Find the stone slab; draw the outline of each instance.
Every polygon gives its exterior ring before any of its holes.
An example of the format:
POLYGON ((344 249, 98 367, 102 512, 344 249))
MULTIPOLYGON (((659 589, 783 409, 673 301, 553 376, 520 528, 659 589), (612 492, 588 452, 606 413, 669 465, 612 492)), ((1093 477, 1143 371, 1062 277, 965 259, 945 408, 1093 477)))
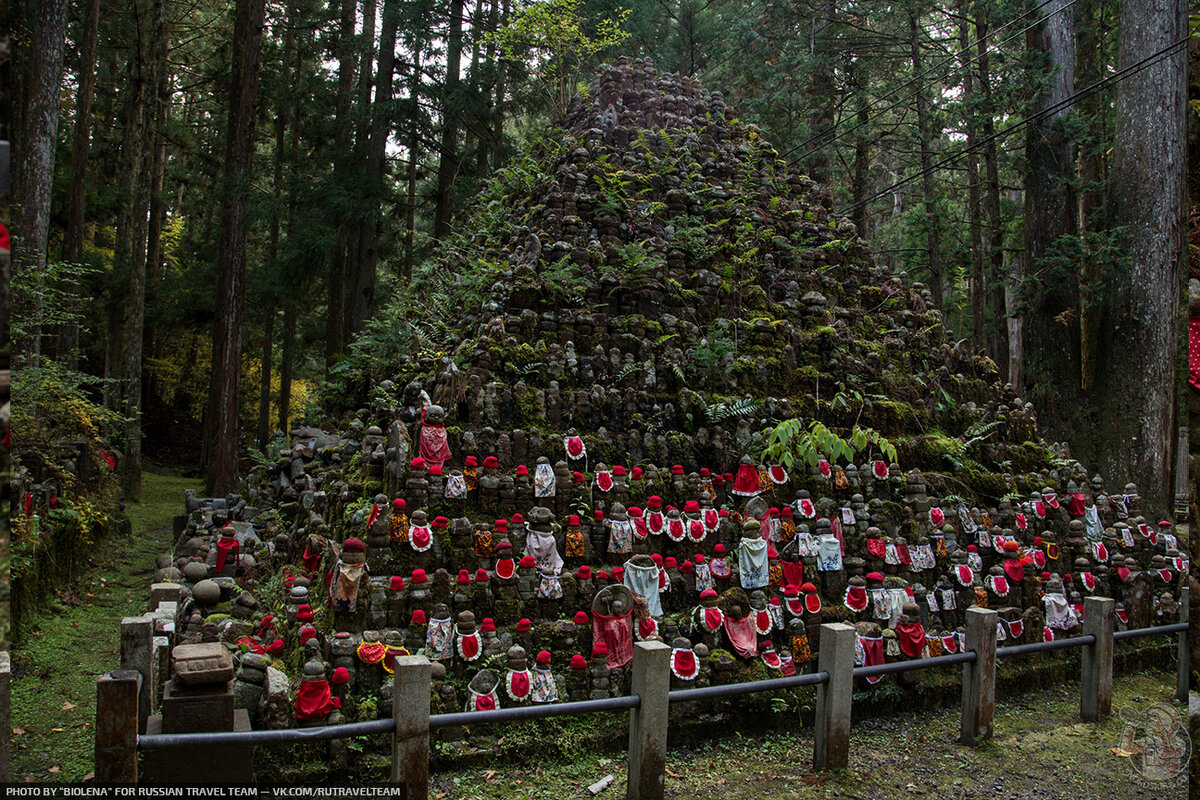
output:
POLYGON ((169 682, 164 689, 162 704, 163 733, 205 732, 230 730, 234 713, 234 699, 230 681, 220 685, 192 686, 182 683, 176 678, 169 682))

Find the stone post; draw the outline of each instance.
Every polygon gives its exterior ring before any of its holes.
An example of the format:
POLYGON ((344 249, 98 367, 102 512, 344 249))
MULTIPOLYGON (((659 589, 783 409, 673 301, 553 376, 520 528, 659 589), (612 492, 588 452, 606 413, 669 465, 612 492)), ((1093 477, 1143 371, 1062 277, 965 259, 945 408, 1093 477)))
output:
POLYGON ((626 800, 656 800, 664 797, 668 718, 668 694, 670 686, 670 646, 660 640, 635 643, 632 667, 631 694, 640 697, 640 706, 630 711, 629 732, 629 760, 626 800))
POLYGON ((425 656, 402 656, 397 658, 394 676, 392 713, 395 726, 393 738, 391 782, 402 787, 401 796, 409 800, 426 800, 428 793, 430 741, 429 730, 432 666, 425 656))
POLYGON ((975 662, 963 664, 961 724, 960 743, 972 746, 991 738, 993 734, 993 718, 995 699, 995 682, 996 634, 998 615, 996 611, 971 606, 966 612, 966 639, 965 650, 976 653, 975 662))
POLYGON ((817 670, 829 673, 829 682, 818 685, 815 720, 814 769, 841 769, 847 767, 851 711, 856 630, 846 623, 827 623, 821 625, 821 648, 819 653, 817 670))
POLYGON ((161 602, 174 602, 178 603, 182 601, 181 593, 182 589, 182 585, 177 583, 161 582, 151 584, 150 605, 150 609, 156 609, 161 602))
POLYGON ((170 674, 171 654, 170 640, 165 636, 155 636, 152 640, 151 679, 151 700, 153 707, 157 707, 161 704, 165 682, 170 674))
MULTIPOLYGON (((0 732, 11 731, 10 700, 11 661, 9 652, 0 650, 0 732)), ((0 738, 0 783, 6 783, 11 781, 10 736, 4 733, 0 738)))
MULTIPOLYGON (((1189 671, 1190 653, 1189 628, 1179 634, 1178 647, 1178 669, 1176 695, 1176 700, 1182 703, 1187 703, 1189 699, 1189 671)), ((1181 590, 1179 623, 1190 623, 1189 605, 1190 601, 1190 589, 1186 585, 1181 590)))
POLYGON ((1113 682, 1113 635, 1115 602, 1112 598, 1094 597, 1085 598, 1083 633, 1095 635, 1095 643, 1083 647, 1081 685, 1081 718, 1087 722, 1097 722, 1110 714, 1113 682))
POLYGON ((142 680, 141 674, 135 670, 122 670, 98 676, 95 739, 94 774, 96 783, 137 783, 137 744, 139 717, 138 703, 142 680))
POLYGON ((146 733, 146 721, 151 712, 153 684, 152 674, 154 625, 153 618, 147 615, 136 617, 127 617, 122 619, 120 636, 121 650, 121 670, 135 669, 141 674, 140 694, 138 704, 138 733, 142 734, 146 733))

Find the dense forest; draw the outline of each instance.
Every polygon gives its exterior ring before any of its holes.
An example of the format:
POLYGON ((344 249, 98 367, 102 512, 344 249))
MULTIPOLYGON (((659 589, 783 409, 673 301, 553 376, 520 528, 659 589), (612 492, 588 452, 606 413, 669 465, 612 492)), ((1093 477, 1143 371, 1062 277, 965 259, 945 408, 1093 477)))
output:
POLYGON ((115 453, 124 495, 137 496, 143 459, 198 465, 222 494, 277 431, 357 406, 398 355, 440 352, 440 330, 420 314, 430 273, 444 269, 464 212, 494 176, 506 174, 564 118, 598 66, 623 56, 651 58, 658 71, 701 80, 769 141, 774 157, 817 181, 825 208, 850 218, 878 261, 926 285, 947 326, 1038 408, 1041 432, 1112 481, 1137 480, 1152 507, 1169 506, 1184 388, 1181 348, 1187 225, 1185 166, 1196 154, 1197 107, 1188 105, 1188 20, 1183 0, 1050 0, 1018 2, 671 0, 622 4, 613 0, 271 0, 14 0, 8 10, 13 46, 5 68, 13 88, 2 122, 14 143, 11 349, 18 372, 13 436, 26 461, 55 441, 89 439, 115 453))

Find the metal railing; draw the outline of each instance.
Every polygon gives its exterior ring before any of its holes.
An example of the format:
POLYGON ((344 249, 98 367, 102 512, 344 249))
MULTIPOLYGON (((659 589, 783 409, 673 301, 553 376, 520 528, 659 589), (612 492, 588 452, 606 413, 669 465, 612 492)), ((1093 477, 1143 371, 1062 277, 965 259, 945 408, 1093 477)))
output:
MULTIPOLYGON (((998 613, 980 608, 969 608, 965 649, 955 654, 854 667, 854 627, 839 623, 823 625, 816 671, 802 675, 670 691, 670 647, 661 642, 641 642, 636 645, 632 667, 632 694, 622 697, 429 715, 431 664, 422 656, 405 656, 396 660, 392 718, 330 726, 265 731, 135 735, 127 749, 125 773, 101 763, 101 730, 97 731, 97 780, 136 780, 136 752, 166 748, 290 744, 393 733, 392 780, 404 784, 413 798, 427 797, 429 732, 442 728, 615 711, 630 710, 629 798, 662 797, 668 705, 817 685, 815 769, 845 767, 848 747, 853 679, 956 665, 963 665, 961 742, 972 745, 992 736, 996 659, 1077 647, 1085 649, 1081 667, 1081 715, 1085 721, 1097 721, 1110 713, 1114 642, 1150 636, 1180 634, 1177 696, 1187 700, 1188 622, 1114 632, 1114 601, 1108 598, 1087 598, 1082 636, 997 648, 995 635, 998 613)), ((101 675, 101 681, 120 675, 135 679, 134 699, 142 685, 138 672, 101 675)), ((1181 618, 1186 619, 1188 605, 1184 588, 1181 618)), ((103 712, 98 702, 98 722, 103 712)))

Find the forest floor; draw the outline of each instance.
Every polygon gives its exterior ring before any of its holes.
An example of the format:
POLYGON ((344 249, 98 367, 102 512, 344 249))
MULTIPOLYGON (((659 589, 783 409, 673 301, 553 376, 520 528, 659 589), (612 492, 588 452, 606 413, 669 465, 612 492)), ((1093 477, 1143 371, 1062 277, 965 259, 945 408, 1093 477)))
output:
POLYGON ((157 555, 171 546, 171 517, 182 512, 184 490, 201 488, 201 481, 166 473, 144 472, 141 503, 127 503, 125 510, 132 524, 130 536, 110 536, 97 544, 93 553, 78 566, 80 577, 73 586, 63 588, 47 609, 23 621, 18 643, 12 647, 13 675, 11 690, 12 777, 14 781, 77 781, 90 777, 93 763, 97 675, 120 668, 120 619, 144 613, 157 555))
MULTIPOLYGON (((1116 677, 1111 716, 1098 725, 1080 723, 1078 684, 997 700, 993 742, 970 749, 955 743, 960 717, 955 707, 857 721, 852 728, 849 769, 822 774, 811 771, 812 730, 755 737, 736 735, 687 749, 670 749, 667 758, 666 797, 741 800, 797 796, 819 800, 887 800, 904 797, 958 800, 995 797, 999 800, 1123 800, 1130 798, 1181 800, 1187 796, 1187 770, 1170 783, 1154 783, 1135 776, 1129 759, 1112 752, 1121 743, 1125 714, 1138 713, 1157 703, 1171 703, 1175 685, 1172 672, 1154 671, 1116 677)), ((625 760, 593 757, 517 770, 498 768, 439 772, 431 777, 431 798, 451 799, 592 797, 585 788, 610 774, 616 779, 597 798, 621 798, 625 792, 625 760)))

